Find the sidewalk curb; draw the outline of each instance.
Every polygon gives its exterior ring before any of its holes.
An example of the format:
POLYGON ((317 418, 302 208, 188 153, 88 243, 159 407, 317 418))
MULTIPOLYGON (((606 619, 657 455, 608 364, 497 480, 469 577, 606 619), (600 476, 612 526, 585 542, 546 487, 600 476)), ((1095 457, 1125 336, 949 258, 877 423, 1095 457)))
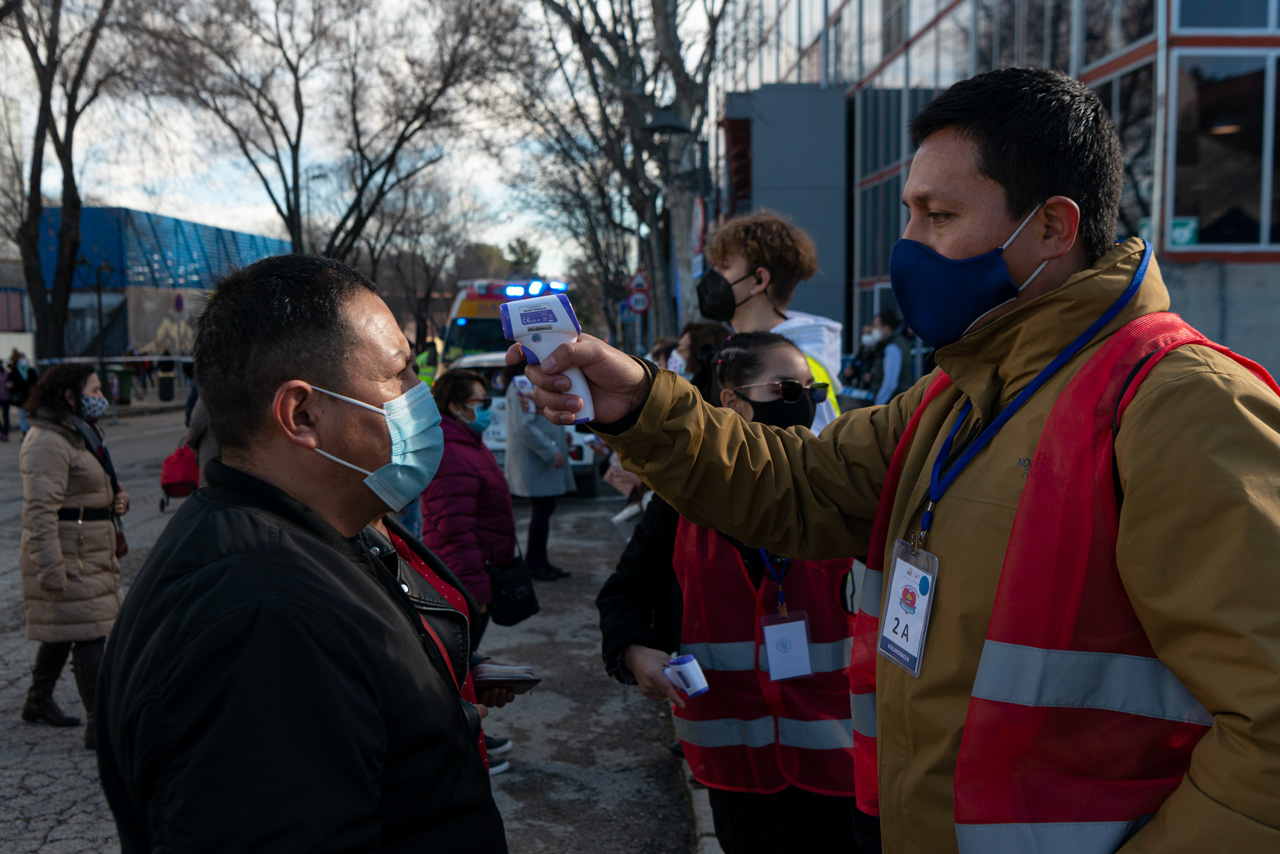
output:
POLYGON ((694 829, 694 854, 724 854, 716 836, 707 789, 695 781, 687 760, 681 760, 683 778, 691 800, 694 829))

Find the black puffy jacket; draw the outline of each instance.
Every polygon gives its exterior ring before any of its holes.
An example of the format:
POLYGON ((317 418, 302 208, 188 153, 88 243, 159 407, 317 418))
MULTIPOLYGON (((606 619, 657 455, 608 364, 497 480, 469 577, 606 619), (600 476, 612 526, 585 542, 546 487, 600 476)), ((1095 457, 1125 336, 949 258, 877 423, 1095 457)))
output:
POLYGON ((397 561, 366 534, 349 540, 281 490, 215 461, 208 467, 209 486, 190 497, 164 530, 131 588, 106 647, 97 700, 98 759, 103 788, 116 819, 123 851, 397 851, 506 852, 505 836, 476 740, 479 722, 473 707, 460 698, 438 649, 423 629, 414 607, 430 621, 460 673, 471 657, 466 624, 415 572, 397 572, 397 561))

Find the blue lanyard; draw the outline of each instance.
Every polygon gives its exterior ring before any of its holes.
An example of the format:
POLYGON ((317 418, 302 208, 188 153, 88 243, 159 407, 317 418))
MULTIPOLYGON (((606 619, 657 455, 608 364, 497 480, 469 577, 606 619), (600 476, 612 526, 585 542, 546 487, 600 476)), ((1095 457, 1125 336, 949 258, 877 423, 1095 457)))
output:
POLYGON ((784 559, 781 574, 776 571, 765 549, 761 548, 758 550, 762 558, 767 571, 777 584, 777 593, 778 607, 780 615, 785 618, 787 614, 785 598, 783 591, 782 582, 790 567, 790 560, 784 559))
POLYGON ((1143 256, 1130 284, 1120 296, 1094 323, 1070 344, 1033 379, 961 455, 944 474, 943 467, 956 437, 972 408, 972 400, 967 400, 934 462, 928 495, 929 501, 921 521, 920 535, 916 545, 923 548, 925 536, 931 527, 934 506, 943 496, 948 488, 979 452, 989 444, 996 434, 1033 395, 1073 357, 1093 339, 1097 332, 1117 316, 1136 294, 1145 276, 1152 253, 1151 243, 1144 241, 1143 256))

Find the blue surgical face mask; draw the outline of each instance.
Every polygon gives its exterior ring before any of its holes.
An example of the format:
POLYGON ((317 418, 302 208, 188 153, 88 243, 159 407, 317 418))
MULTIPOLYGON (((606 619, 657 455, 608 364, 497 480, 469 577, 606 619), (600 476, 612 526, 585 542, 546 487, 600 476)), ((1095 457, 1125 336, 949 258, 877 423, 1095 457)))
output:
POLYGON ((692 373, 688 370, 688 366, 684 358, 676 351, 672 351, 667 360, 667 368, 689 382, 692 377, 692 373))
POLYGON ((492 406, 481 407, 480 405, 472 404, 465 404, 471 409, 474 414, 474 420, 468 423, 468 427, 472 430, 481 434, 490 426, 492 418, 492 406))
POLYGON ((364 483, 392 510, 397 512, 414 500, 426 489, 438 470, 443 450, 443 434, 440 415, 428 385, 424 381, 380 408, 318 387, 312 387, 317 391, 346 402, 382 414, 386 420, 391 440, 391 461, 372 473, 319 449, 314 449, 326 458, 366 475, 364 483))
POLYGON ((965 259, 949 259, 916 241, 901 238, 893 248, 890 261, 891 287, 906 323, 926 345, 941 348, 957 341, 971 329, 974 323, 994 309, 1016 299, 1021 290, 1031 283, 1047 264, 1047 259, 1019 286, 1014 286, 1002 254, 1040 208, 1039 203, 1002 246, 985 253, 965 259))

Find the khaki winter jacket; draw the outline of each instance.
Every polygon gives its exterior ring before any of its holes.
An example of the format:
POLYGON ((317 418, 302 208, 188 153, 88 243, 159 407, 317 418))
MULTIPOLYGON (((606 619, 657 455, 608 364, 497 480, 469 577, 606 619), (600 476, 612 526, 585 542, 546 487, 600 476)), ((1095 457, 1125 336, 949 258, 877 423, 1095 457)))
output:
POLYGON ((85 641, 108 635, 122 600, 119 566, 115 554, 115 530, 110 520, 87 522, 61 521, 56 517, 58 508, 110 508, 114 496, 108 475, 73 426, 48 418, 32 417, 32 428, 23 441, 19 459, 24 498, 19 563, 22 577, 28 639, 43 642, 85 641))
MULTIPOLYGON (((1174 351, 1150 372, 1125 414, 1114 448, 1123 497, 1116 554, 1121 580, 1158 656, 1216 719, 1193 753, 1189 774, 1149 824, 1119 850, 1125 854, 1280 851, 1280 493, 1280 399, 1245 369, 1209 348, 1187 346, 1174 351)), ((1135 299, 1024 406, 960 475, 935 508, 927 548, 939 557, 938 590, 918 679, 879 658, 877 696, 880 799, 885 854, 955 852, 953 777, 963 723, 1019 498, 1049 409, 1075 373, 1120 326, 1138 316, 1169 309, 1169 299, 1154 260, 1135 299)), ((635 425, 616 436, 604 435, 625 463, 688 519, 791 557, 815 559, 864 554, 889 459, 931 376, 885 405, 850 411, 816 437, 804 430, 774 431, 703 403, 693 388, 661 371, 635 425)), ((966 397, 974 403, 973 421, 990 422, 1036 374, 1117 299, 1137 269, 1143 245, 1135 238, 1117 246, 1089 271, 937 353, 938 365, 956 381, 924 411, 891 515, 888 547, 919 527, 934 459, 966 397)))

